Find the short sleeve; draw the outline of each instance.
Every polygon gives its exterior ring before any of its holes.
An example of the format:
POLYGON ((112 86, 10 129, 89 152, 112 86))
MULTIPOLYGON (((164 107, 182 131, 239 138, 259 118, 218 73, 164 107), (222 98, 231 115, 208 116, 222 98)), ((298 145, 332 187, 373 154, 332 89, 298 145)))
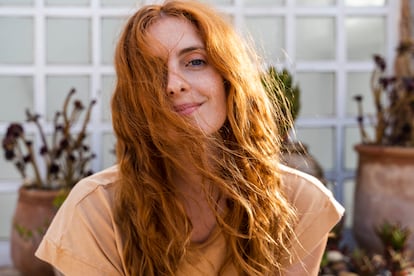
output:
POLYGON ((122 262, 120 256, 121 250, 116 235, 116 230, 111 210, 110 202, 107 189, 100 185, 94 185, 86 180, 79 183, 73 188, 70 194, 61 207, 56 215, 36 252, 36 256, 45 261, 48 262, 65 275, 124 275, 122 262))
POLYGON ((293 257, 292 265, 296 265, 301 263, 305 264, 305 260, 310 258, 314 259, 314 264, 308 262, 306 270, 315 271, 315 266, 319 267, 319 263, 326 245, 327 236, 330 231, 339 221, 344 213, 344 209, 335 199, 332 194, 320 181, 313 177, 304 173, 299 172, 289 168, 283 168, 284 173, 283 180, 283 184, 286 194, 292 205, 296 208, 298 217, 298 222, 295 228, 295 236, 292 249, 293 257))

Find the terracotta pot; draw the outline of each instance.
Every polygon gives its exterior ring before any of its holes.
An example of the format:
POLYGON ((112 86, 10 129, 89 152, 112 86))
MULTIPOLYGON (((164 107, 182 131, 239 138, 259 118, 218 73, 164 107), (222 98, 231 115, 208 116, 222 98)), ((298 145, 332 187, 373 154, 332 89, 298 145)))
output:
MULTIPOLYGON (((402 226, 410 228, 412 233, 414 233, 414 148, 388 147, 368 145, 356 145, 355 150, 359 153, 359 158, 356 182, 354 205, 353 229, 355 238, 360 247, 370 252, 383 253, 382 245, 373 228, 380 226, 386 221, 393 223, 400 223, 402 226)), ((410 251, 414 252, 414 234, 412 234, 408 243, 410 251)))
POLYGON ((28 275, 32 276, 39 275, 45 276, 54 274, 52 266, 35 257, 34 253, 38 246, 47 228, 56 212, 56 208, 53 204, 53 201, 60 191, 54 191, 20 188, 16 209, 14 214, 11 235, 11 256, 15 268, 19 270, 22 275, 28 275))

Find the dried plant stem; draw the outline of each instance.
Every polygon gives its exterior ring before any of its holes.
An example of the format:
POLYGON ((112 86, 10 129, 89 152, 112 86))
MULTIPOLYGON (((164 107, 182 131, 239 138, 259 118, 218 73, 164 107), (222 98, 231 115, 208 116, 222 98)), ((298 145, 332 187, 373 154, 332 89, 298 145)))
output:
MULTIPOLYGON (((23 151, 19 142, 17 140, 16 143, 17 143, 16 145, 17 155, 22 156, 23 156, 23 151)), ((24 167, 18 166, 16 165, 17 168, 21 175, 23 179, 27 177, 24 167)), ((20 165, 25 166, 24 162, 23 164, 20 165)), ((22 160, 22 158, 18 158, 21 160, 22 160)), ((24 137, 23 140, 25 140, 24 137)))
POLYGON ((73 162, 74 161, 70 160, 69 155, 67 158, 66 156, 67 162, 66 161, 67 169, 64 171, 66 171, 66 175, 64 175, 65 183, 66 188, 69 188, 72 184, 73 186, 74 176, 74 169, 73 162))
MULTIPOLYGON (((46 154, 43 155, 46 165, 47 168, 49 167, 53 159, 53 157, 49 151, 48 145, 44 131, 38 120, 33 121, 38 129, 44 148, 45 146, 45 150, 46 154)), ((46 177, 47 185, 51 184, 49 182, 50 179, 49 172, 48 170, 47 170, 46 172, 47 176, 46 177)))
POLYGON ((378 83, 381 73, 376 69, 373 73, 371 77, 371 89, 373 92, 374 101, 376 110, 376 116, 377 124, 375 138, 375 143, 379 143, 382 141, 386 127, 386 125, 384 115, 384 109, 381 100, 381 94, 382 90, 378 83))
POLYGON ((75 107, 73 107, 71 114, 69 117, 68 123, 70 127, 71 126, 78 120, 78 119, 80 115, 80 111, 75 107))
MULTIPOLYGON (((56 112, 53 121, 53 125, 54 129, 52 139, 52 148, 55 149, 57 148, 57 135, 59 131, 58 130, 58 120, 61 114, 60 112, 56 112)), ((54 156, 55 152, 50 153, 54 156)))
MULTIPOLYGON (((38 167, 37 162, 32 161, 31 163, 35 174, 36 183, 35 181, 34 186, 37 188, 42 188, 42 186, 47 185, 49 185, 49 183, 43 183, 42 180, 40 172, 38 167)), ((30 158, 35 158, 34 152, 33 150, 33 146, 30 142, 30 144, 26 143, 28 154, 32 157, 30 158)))
POLYGON ((367 134, 363 125, 363 111, 362 102, 360 101, 357 102, 358 112, 358 122, 360 134, 362 139, 362 143, 369 143, 369 139, 367 134))
POLYGON ((81 144, 81 143, 84 138, 83 136, 85 135, 87 126, 90 120, 90 119, 92 108, 96 102, 94 101, 93 101, 89 104, 87 112, 84 119, 81 131, 78 136, 74 147, 76 148, 82 145, 81 144))
POLYGON ((68 137, 69 135, 70 125, 71 127, 70 122, 67 115, 68 114, 67 111, 70 100, 70 98, 74 95, 75 91, 75 89, 72 89, 68 94, 64 102, 62 116, 63 114, 64 123, 64 127, 63 132, 65 137, 68 137))

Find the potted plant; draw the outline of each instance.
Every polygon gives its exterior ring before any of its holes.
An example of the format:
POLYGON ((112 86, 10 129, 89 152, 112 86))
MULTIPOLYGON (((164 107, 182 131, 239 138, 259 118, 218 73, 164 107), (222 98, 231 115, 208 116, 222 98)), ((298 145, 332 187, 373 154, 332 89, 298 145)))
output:
POLYGON ((380 241, 384 249, 383 252, 368 254, 363 248, 353 248, 352 250, 342 243, 340 238, 343 230, 339 227, 335 227, 333 234, 329 237, 327 247, 321 263, 321 269, 319 275, 323 276, 334 275, 354 276, 358 275, 363 276, 390 275, 400 276, 407 275, 411 275, 414 271, 414 264, 410 259, 411 253, 407 247, 407 242, 411 233, 409 229, 397 223, 395 224, 386 221, 374 228, 375 235, 380 241))
MULTIPOLYGON (((375 67, 372 73, 371 85, 376 113, 373 122, 375 133, 373 138, 369 137, 364 127, 365 119, 362 108, 362 96, 355 97, 359 107, 358 122, 362 139, 362 143, 355 147, 358 157, 354 206, 354 234, 357 241, 361 246, 372 252, 381 252, 383 249, 372 228, 387 220, 393 223, 401 223, 410 229, 414 229, 414 223, 412 211, 414 207, 414 90, 414 47, 413 40, 407 35, 401 35, 400 42, 397 49, 393 72, 387 74, 387 65, 384 58, 378 55, 374 55, 375 67)), ((407 19, 408 1, 404 1, 402 6, 403 10, 402 22, 410 23, 409 16, 407 19)), ((408 244, 412 252, 414 248, 414 237, 410 237, 408 244)))
MULTIPOLYGON (((271 99, 281 108, 281 112, 288 120, 293 122, 298 116, 300 109, 300 89, 298 85, 294 83, 292 75, 287 69, 279 70, 270 65, 263 77, 263 83, 271 99)), ((292 132, 290 124, 281 124, 279 119, 279 130, 282 136, 284 137, 281 149, 282 153, 282 162, 291 167, 305 172, 316 177, 325 183, 324 174, 322 168, 315 158, 308 152, 307 146, 297 141, 292 141, 289 136, 289 133, 292 132)))
POLYGON ((11 237, 11 256, 15 267, 24 275, 54 275, 53 269, 50 265, 37 259, 33 254, 36 249, 51 220, 71 188, 82 178, 92 173, 89 169, 90 162, 95 156, 90 150, 86 138, 87 125, 90 119, 91 111, 96 101, 91 101, 78 128, 80 116, 86 109, 81 101, 72 99, 76 89, 71 89, 63 103, 62 110, 56 112, 53 121, 53 129, 51 137, 47 137, 39 115, 26 110, 27 124, 33 124, 40 140, 40 146, 37 153, 33 142, 25 132, 22 123, 10 123, 2 142, 5 159, 13 163, 22 177, 22 185, 19 190, 18 200, 13 218, 11 237))

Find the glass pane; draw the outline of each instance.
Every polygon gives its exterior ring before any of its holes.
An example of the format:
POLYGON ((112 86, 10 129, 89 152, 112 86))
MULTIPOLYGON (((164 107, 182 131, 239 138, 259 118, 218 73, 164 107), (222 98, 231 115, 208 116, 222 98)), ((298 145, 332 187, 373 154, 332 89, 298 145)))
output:
POLYGON ((17 64, 28 63, 33 63, 34 57, 33 48, 34 50, 34 34, 33 19, 29 17, 0 17, 0 63, 13 63, 17 64))
POLYGON ((0 239, 8 239, 10 235, 10 232, 12 228, 12 219, 14 212, 17 200, 18 193, 16 192, 3 192, 1 193, 0 194, 0 222, 1 220, 0 227, 0 239))
MULTIPOLYGON (((46 80, 46 116, 47 120, 52 121, 55 115, 56 111, 62 111, 63 104, 66 97, 71 89, 74 88, 76 89, 76 93, 72 97, 72 102, 77 99, 81 100, 84 105, 86 110, 88 104, 90 100, 89 77, 87 76, 48 76, 46 80)), ((86 112, 82 112, 82 116, 79 118, 79 122, 83 120, 85 113, 86 112)), ((72 105, 70 105, 68 111, 70 115, 72 109, 72 105)))
POLYGON ((311 6, 331 6, 336 4, 336 0, 296 0, 296 2, 298 5, 311 6))
POLYGON ((248 32, 255 44, 259 54, 263 59, 269 63, 274 63, 279 60, 284 60, 283 48, 285 50, 284 31, 284 22, 283 18, 279 17, 269 17, 262 16, 260 17, 247 17, 246 21, 248 32))
POLYGON ((385 51, 386 37, 385 33, 386 31, 385 17, 347 17, 345 21, 347 41, 347 56, 349 60, 371 60, 373 54, 379 54, 384 55, 385 51))
POLYGON ((245 0, 243 1, 247 4, 245 5, 283 5, 285 4, 285 0, 245 0))
POLYGON ((89 19, 80 18, 72 19, 52 18, 48 18, 46 24, 46 37, 47 39, 46 44, 47 48, 46 50, 47 62, 54 64, 58 63, 77 64, 87 64, 91 62, 91 28, 89 19))
POLYGON ((102 118, 103 121, 110 122, 111 120, 111 113, 110 102, 113 91, 115 87, 115 77, 113 76, 103 76, 102 79, 102 90, 103 92, 101 97, 100 98, 100 102, 102 118))
POLYGON ((330 170, 334 168, 334 140, 333 129, 329 128, 297 128, 297 139, 307 146, 308 151, 324 169, 324 171, 330 170))
POLYGON ((115 136, 111 133, 107 133, 103 134, 103 150, 101 155, 102 157, 102 164, 103 168, 106 168, 111 166, 115 164, 116 160, 115 149, 115 143, 116 141, 115 136))
POLYGON ((347 99, 346 103, 347 107, 347 114, 354 116, 358 115, 358 107, 357 103, 354 99, 354 96, 359 95, 363 97, 362 105, 363 107, 363 111, 364 115, 371 114, 375 114, 375 109, 374 102, 370 86, 370 82, 371 74, 370 72, 351 72, 347 74, 347 99))
POLYGON ((344 199, 344 206, 346 211, 345 222, 345 228, 352 229, 353 222, 354 198, 355 185, 355 181, 352 179, 353 180, 348 180, 343 183, 344 199))
POLYGON ((335 20, 334 18, 320 17, 300 17, 297 19, 296 32, 296 55, 297 59, 306 60, 328 60, 335 59, 335 20))
POLYGON ((120 34, 123 26, 125 22, 125 19, 117 18, 102 18, 102 55, 101 60, 103 64, 112 64, 113 62, 114 51, 120 34))
POLYGON ((345 5, 348 6, 353 6, 357 7, 366 6, 385 6, 387 1, 385 0, 345 0, 345 5))
POLYGON ((0 121, 25 121, 26 117, 25 112, 26 108, 33 109, 33 81, 32 77, 22 76, 0 76, 0 91, 1 91, 3 100, 0 103, 0 121))
POLYGON ((33 5, 33 1, 35 0, 0 0, 0 6, 7 5, 15 6, 22 5, 33 5))
POLYGON ((47 0, 45 1, 46 5, 50 5, 59 6, 68 5, 72 6, 77 5, 81 5, 83 6, 90 5, 90 0, 47 0))
MULTIPOLYGON (((354 145, 361 143, 361 138, 360 131, 358 127, 349 127, 345 129, 345 148, 344 159, 345 169, 348 170, 352 170, 356 169, 357 165, 357 154, 354 149, 354 145)), ((370 138, 373 138, 374 133, 374 129, 367 123, 365 123, 365 130, 370 138)))
POLYGON ((101 5, 104 6, 129 6, 133 7, 138 5, 142 5, 144 2, 144 0, 101 0, 101 5))
POLYGON ((334 115, 335 111, 335 73, 316 73, 297 73, 297 80, 299 87, 301 91, 300 95, 300 99, 301 105, 299 115, 302 116, 311 116, 315 117, 322 116, 330 116, 334 115))
POLYGON ((361 142, 361 138, 359 128, 357 127, 348 127, 346 128, 345 129, 345 154, 344 159, 345 169, 353 170, 356 168, 357 162, 357 155, 354 149, 355 145, 361 142))

